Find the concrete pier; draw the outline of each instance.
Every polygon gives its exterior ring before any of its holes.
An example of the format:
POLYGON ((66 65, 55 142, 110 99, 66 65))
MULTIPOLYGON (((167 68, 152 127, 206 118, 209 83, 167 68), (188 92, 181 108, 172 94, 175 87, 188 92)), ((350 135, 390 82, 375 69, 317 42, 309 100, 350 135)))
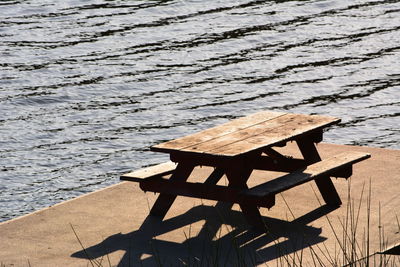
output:
MULTIPOLYGON (((243 217, 237 204, 231 208, 223 203, 183 197, 178 197, 163 221, 148 216, 148 211, 158 195, 142 192, 137 183, 123 182, 109 187, 0 224, 0 266, 152 266, 156 265, 167 266, 193 265, 206 266, 219 264, 256 265, 285 265, 294 258, 304 266, 319 265, 319 260, 330 266, 334 263, 343 263, 351 259, 351 253, 344 255, 340 251, 354 251, 358 258, 372 254, 370 261, 378 261, 390 257, 375 253, 399 246, 400 242, 400 150, 391 150, 367 147, 346 146, 322 143, 317 146, 323 159, 343 151, 359 151, 371 153, 371 158, 355 165, 351 179, 333 179, 343 203, 339 208, 326 207, 313 182, 299 186, 277 196, 276 205, 269 210, 261 209, 266 224, 271 230, 267 233, 260 233, 252 230, 243 217)), ((249 182, 254 185, 275 177, 278 173, 255 171, 249 182)), ((194 173, 195 179, 206 176, 211 170, 207 167, 198 167, 194 173)), ((287 153, 301 155, 293 144, 281 149, 287 153)), ((389 260, 394 260, 400 265, 400 256, 391 255, 389 260)))

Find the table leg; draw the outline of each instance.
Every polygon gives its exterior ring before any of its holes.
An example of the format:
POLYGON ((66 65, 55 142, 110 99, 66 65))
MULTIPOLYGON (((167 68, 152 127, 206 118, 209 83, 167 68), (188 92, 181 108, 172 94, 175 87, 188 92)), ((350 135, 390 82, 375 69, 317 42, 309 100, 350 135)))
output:
POLYGON ((218 182, 222 177, 225 173, 223 169, 216 167, 214 170, 207 179, 206 178, 205 184, 210 185, 214 185, 218 183, 218 182))
MULTIPOLYGON (((220 216, 220 220, 216 223, 211 222, 207 219, 201 230, 197 236, 198 237, 200 237, 213 238, 217 236, 218 231, 224 222, 224 211, 232 209, 233 203, 219 201, 215 206, 215 208, 220 216)), ((221 167, 216 167, 214 170, 206 180, 204 184, 210 185, 214 185, 218 183, 218 182, 222 177, 225 173, 224 169, 220 168, 221 167)))
MULTIPOLYGON (((226 170, 226 174, 229 181, 229 186, 234 188, 241 189, 246 189, 248 188, 246 183, 250 176, 252 169, 248 168, 242 164, 235 162, 230 168, 226 170)), ((240 207, 249 224, 250 224, 257 228, 257 229, 264 230, 266 229, 265 225, 262 219, 261 215, 257 206, 253 205, 247 203, 242 201, 243 202, 239 202, 240 207)))
MULTIPOLYGON (((326 204, 334 206, 338 206, 342 204, 341 200, 334 186, 330 177, 321 177, 315 180, 317 186, 326 204)), ((313 141, 309 139, 303 138, 297 141, 297 144, 304 158, 308 164, 311 164, 322 160, 317 150, 313 141)))
MULTIPOLYGON (((153 215, 157 216, 163 219, 176 198, 176 195, 174 195, 162 193, 163 194, 160 194, 149 213, 153 215)), ((195 166, 191 164, 179 163, 178 163, 177 167, 174 172, 170 178, 170 180, 175 181, 180 181, 185 182, 188 178, 193 170, 195 166)))

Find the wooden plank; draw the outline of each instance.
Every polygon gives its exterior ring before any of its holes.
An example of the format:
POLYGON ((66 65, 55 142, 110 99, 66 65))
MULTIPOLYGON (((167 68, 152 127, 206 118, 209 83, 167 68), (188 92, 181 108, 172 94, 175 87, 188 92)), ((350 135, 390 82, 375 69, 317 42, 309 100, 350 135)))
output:
POLYGON ((170 174, 174 171, 176 167, 176 163, 169 161, 164 163, 163 163, 145 168, 141 169, 121 175, 120 179, 122 180, 139 182, 146 178, 150 178, 153 177, 166 175, 170 174))
POLYGON ((208 153, 211 151, 219 149, 219 148, 231 145, 236 145, 242 141, 246 139, 263 133, 271 129, 278 128, 282 127, 282 125, 291 121, 297 115, 291 114, 285 114, 278 117, 273 118, 269 120, 257 123, 253 123, 251 126, 232 132, 214 138, 205 142, 199 144, 195 144, 182 149, 180 150, 202 153, 208 153))
MULTIPOLYGON (((243 201, 243 197, 239 196, 242 189, 236 189, 232 187, 218 185, 199 183, 185 182, 181 182, 173 181, 159 177, 154 177, 140 181, 140 187, 143 191, 147 191, 167 194, 184 196, 189 197, 236 203, 239 203, 239 201, 243 201)), ((270 201, 263 199, 257 199, 255 202, 254 199, 251 203, 257 206, 270 208, 272 203, 274 203, 274 198, 272 197, 270 201)))
POLYGON ((281 112, 263 111, 248 116, 239 118, 218 126, 190 135, 173 140, 160 144, 151 147, 151 151, 166 152, 170 152, 170 150, 178 150, 183 149, 187 147, 200 144, 211 140, 246 128, 259 123, 267 121, 285 114, 286 113, 281 112))
MULTIPOLYGON (((221 137, 210 142, 204 143, 201 147, 197 146, 196 149, 203 153, 231 156, 235 156, 265 147, 286 141, 292 140, 299 136, 315 131, 319 131, 322 128, 338 122, 341 120, 333 117, 298 114, 285 114, 285 115, 278 117, 267 122, 258 124, 241 131, 237 132, 221 137)), ((186 152, 194 147, 184 149, 186 152)))
POLYGON ((291 173, 257 186, 243 192, 247 196, 252 196, 260 198, 270 195, 274 195, 296 186, 315 179, 320 176, 329 176, 340 170, 358 162, 366 159, 370 157, 369 154, 361 152, 344 152, 335 156, 313 164, 308 166, 305 170, 291 173))
POLYGON ((370 154, 362 152, 349 151, 347 152, 343 152, 324 160, 313 164, 308 166, 305 171, 311 174, 316 175, 321 175, 328 174, 324 172, 332 173, 339 172, 342 167, 354 164, 363 160, 370 158, 370 154))

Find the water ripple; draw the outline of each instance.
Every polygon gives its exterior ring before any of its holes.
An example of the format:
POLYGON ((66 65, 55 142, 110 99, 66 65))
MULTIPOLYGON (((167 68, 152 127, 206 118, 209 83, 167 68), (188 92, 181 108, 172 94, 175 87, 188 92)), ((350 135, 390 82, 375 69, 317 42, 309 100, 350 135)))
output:
POLYGON ((6 220, 58 202, 118 182, 119 173, 167 160, 166 155, 149 151, 150 145, 214 126, 234 118, 264 109, 316 114, 328 114, 342 118, 342 123, 329 129, 324 136, 326 141, 343 144, 365 145, 399 149, 400 65, 400 22, 398 18, 400 2, 387 0, 350 2, 342 0, 318 1, 287 1, 241 0, 233 2, 213 1, 104 1, 90 1, 59 2, 38 0, 24 1, 11 0, 0 2, 0 149, 0 220, 6 220))

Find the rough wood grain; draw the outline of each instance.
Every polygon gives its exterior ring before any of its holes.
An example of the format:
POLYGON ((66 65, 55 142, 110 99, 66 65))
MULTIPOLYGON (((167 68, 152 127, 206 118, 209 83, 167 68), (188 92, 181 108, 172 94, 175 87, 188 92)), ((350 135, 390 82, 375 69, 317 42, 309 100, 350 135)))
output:
POLYGON ((369 153, 357 152, 344 152, 335 156, 313 164, 308 166, 307 168, 302 171, 298 171, 291 173, 244 191, 244 195, 249 196, 253 196, 258 198, 276 194, 284 191, 296 186, 315 179, 320 176, 329 176, 340 170, 358 162, 366 159, 370 157, 369 153))
POLYGON ((267 127, 264 131, 260 132, 254 131, 253 134, 247 137, 236 141, 228 145, 218 147, 204 153, 222 154, 225 155, 236 156, 254 150, 265 147, 272 146, 275 144, 291 140, 293 140, 299 136, 308 134, 314 131, 318 131, 320 128, 328 126, 339 121, 340 120, 332 117, 305 115, 301 114, 287 114, 285 115, 270 121, 275 124, 274 127, 267 127))
POLYGON ((261 148, 283 143, 287 141, 292 140, 299 136, 321 131, 322 128, 341 121, 339 119, 327 116, 312 115, 270 112, 261 112, 249 116, 237 119, 222 125, 195 134, 180 138, 154 146, 151 149, 155 151, 171 153, 171 152, 182 153, 192 153, 231 157, 250 152, 261 148))
POLYGON ((175 169, 176 167, 176 163, 170 161, 168 162, 167 162, 152 166, 138 170, 121 175, 120 179, 122 180, 139 182, 143 180, 145 178, 149 178, 154 177, 171 174, 175 169))
POLYGON ((168 152, 172 149, 173 150, 185 149, 184 148, 203 143, 228 134, 241 130, 259 123, 267 121, 286 114, 282 112, 263 111, 251 115, 233 120, 226 123, 194 134, 179 138, 160 144, 151 147, 151 150, 155 151, 164 152, 168 152))

